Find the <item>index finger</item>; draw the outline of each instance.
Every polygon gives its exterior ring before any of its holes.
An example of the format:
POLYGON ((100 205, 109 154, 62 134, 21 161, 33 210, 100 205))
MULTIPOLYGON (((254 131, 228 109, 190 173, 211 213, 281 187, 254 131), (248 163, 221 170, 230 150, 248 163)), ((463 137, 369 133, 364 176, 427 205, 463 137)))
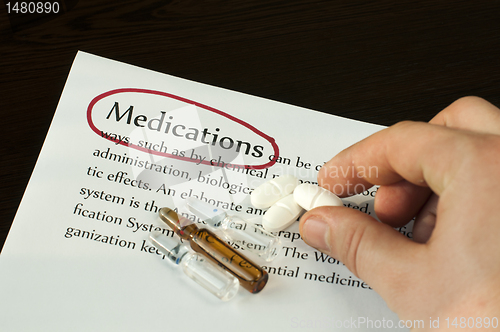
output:
POLYGON ((460 161, 466 153, 463 149, 468 145, 466 135, 473 135, 463 131, 425 123, 405 121, 376 133, 341 152, 323 166, 318 175, 318 181, 321 186, 341 196, 345 196, 359 193, 374 185, 387 185, 396 183, 404 179, 409 182, 419 186, 429 186, 438 196, 444 190, 460 166, 460 161))

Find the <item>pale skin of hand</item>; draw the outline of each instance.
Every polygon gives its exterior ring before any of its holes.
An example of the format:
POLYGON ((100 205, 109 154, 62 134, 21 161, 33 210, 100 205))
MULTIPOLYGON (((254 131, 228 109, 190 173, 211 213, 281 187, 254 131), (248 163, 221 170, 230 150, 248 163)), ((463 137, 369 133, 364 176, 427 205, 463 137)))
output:
POLYGON ((318 175, 319 185, 344 197, 348 188, 369 188, 373 185, 380 185, 375 198, 375 211, 382 223, 375 221, 370 215, 345 207, 319 207, 308 212, 300 219, 300 231, 306 243, 341 261, 358 277, 370 285, 402 320, 424 320, 426 329, 430 318, 440 318, 441 330, 445 330, 443 320, 448 317, 496 317, 500 320, 500 199, 500 110, 485 100, 475 97, 466 97, 456 101, 438 114, 429 123, 403 122, 383 130, 344 150, 323 166, 318 175), (392 228, 403 226, 416 215, 413 241, 392 228), (342 168, 349 171, 347 178, 339 177, 342 168), (351 177, 350 167, 355 167, 358 176, 351 177), (378 171, 367 172, 373 165, 378 171))

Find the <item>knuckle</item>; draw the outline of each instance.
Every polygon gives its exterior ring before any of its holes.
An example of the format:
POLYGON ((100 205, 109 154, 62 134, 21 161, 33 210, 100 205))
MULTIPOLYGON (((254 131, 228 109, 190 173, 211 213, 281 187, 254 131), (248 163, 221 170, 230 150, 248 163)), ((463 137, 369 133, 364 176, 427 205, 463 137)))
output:
POLYGON ((468 116, 478 108, 485 106, 488 102, 482 98, 475 96, 467 96, 458 99, 455 101, 448 107, 444 110, 447 112, 447 117, 451 120, 456 119, 460 119, 464 118, 466 120, 468 116))
POLYGON ((469 106, 472 105, 481 104, 487 102, 486 100, 480 97, 476 96, 465 96, 458 99, 453 103, 455 103, 459 105, 469 106))
POLYGON ((413 121, 408 120, 404 120, 404 121, 397 122, 397 123, 391 126, 391 128, 400 129, 405 129, 415 124, 415 122, 413 121))

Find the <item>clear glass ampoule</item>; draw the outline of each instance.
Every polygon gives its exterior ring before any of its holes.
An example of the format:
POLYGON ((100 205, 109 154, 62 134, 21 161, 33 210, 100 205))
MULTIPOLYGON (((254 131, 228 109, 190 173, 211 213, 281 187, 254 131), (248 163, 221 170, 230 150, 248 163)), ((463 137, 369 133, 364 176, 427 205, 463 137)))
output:
POLYGON ((233 241, 232 246, 238 249, 249 251, 268 262, 273 260, 279 253, 281 249, 281 242, 279 238, 265 230, 261 227, 253 223, 234 215, 228 215, 225 211, 198 199, 191 197, 186 202, 189 210, 208 224, 221 230, 233 241))
POLYGON ((149 238, 150 242, 172 262, 177 265, 181 266, 185 274, 193 280, 223 301, 229 300, 235 296, 239 288, 239 283, 238 279, 228 272, 205 258, 201 255, 190 251, 185 245, 175 238, 167 236, 160 232, 152 232, 149 238))
POLYGON ((200 228, 191 221, 178 215, 175 211, 165 207, 160 209, 159 213, 160 219, 164 222, 182 239, 188 241, 192 249, 197 252, 204 255, 218 265, 223 267, 238 279, 241 286, 252 293, 258 293, 263 289, 268 280, 268 275, 266 271, 227 244, 210 230, 204 228, 200 228))

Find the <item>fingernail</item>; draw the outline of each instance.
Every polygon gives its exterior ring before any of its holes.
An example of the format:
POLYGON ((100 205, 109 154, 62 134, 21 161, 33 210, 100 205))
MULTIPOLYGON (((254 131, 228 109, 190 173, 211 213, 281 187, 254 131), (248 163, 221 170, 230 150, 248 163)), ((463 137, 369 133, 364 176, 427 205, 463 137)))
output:
POLYGON ((303 229, 303 237, 305 242, 311 246, 316 248, 320 250, 330 251, 329 242, 330 233, 328 224, 320 219, 316 219, 313 217, 309 217, 305 222, 303 229))

